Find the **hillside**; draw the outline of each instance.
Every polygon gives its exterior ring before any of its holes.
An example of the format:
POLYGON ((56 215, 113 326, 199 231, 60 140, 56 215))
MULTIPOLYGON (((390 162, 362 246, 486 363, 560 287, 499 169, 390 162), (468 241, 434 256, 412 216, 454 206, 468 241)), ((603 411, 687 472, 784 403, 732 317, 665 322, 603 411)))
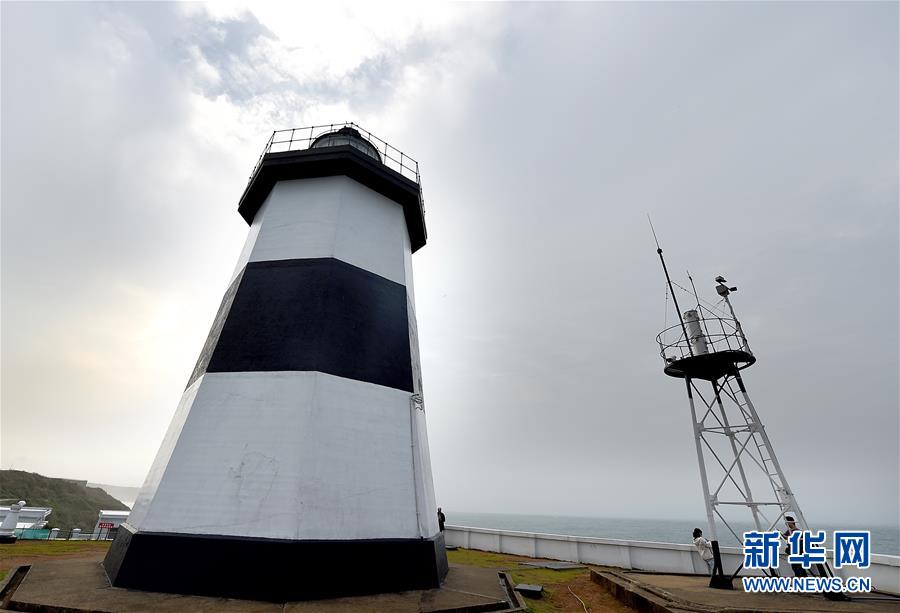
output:
POLYGON ((86 531, 93 530, 100 509, 128 511, 128 507, 99 488, 86 486, 88 482, 46 477, 38 474, 15 470, 0 470, 0 499, 5 504, 19 500, 25 500, 28 506, 43 506, 53 508, 52 514, 48 518, 48 527, 58 527, 64 531, 76 527, 86 531))

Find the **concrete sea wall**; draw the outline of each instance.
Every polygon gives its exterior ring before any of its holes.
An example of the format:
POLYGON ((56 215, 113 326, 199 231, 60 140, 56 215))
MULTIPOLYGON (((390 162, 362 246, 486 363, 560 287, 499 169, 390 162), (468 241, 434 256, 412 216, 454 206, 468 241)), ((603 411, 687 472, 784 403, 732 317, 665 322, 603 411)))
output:
MULTIPOLYGON (((708 569, 693 546, 688 544, 649 542, 522 532, 447 525, 445 533, 446 545, 493 552, 631 569, 671 573, 706 574, 708 569)), ((900 556, 874 554, 869 569, 843 568, 837 571, 841 577, 858 576, 870 576, 876 590, 900 594, 900 556)), ((740 566, 743 556, 739 548, 725 547, 722 551, 725 572, 731 574, 740 566)), ((792 576, 790 567, 782 556, 779 572, 782 576, 792 576)), ((743 574, 755 574, 745 570, 743 574)))

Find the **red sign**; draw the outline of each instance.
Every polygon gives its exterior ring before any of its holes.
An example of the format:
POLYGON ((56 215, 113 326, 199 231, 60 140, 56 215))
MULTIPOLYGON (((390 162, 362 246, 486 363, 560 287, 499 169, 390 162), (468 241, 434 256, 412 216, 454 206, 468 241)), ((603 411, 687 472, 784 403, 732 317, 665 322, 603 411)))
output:
POLYGON ((114 524, 110 522, 100 522, 99 524, 99 528, 102 529, 110 529, 114 528, 114 524))

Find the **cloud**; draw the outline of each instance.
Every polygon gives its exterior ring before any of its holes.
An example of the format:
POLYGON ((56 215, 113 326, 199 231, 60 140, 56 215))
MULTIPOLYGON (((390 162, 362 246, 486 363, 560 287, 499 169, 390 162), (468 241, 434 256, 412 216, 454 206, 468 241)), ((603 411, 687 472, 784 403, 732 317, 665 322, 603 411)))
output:
MULTIPOLYGON (((411 92, 404 80, 452 43, 450 33, 437 46, 424 44, 419 26, 384 43, 379 36, 363 37, 355 47, 326 32, 297 41, 283 39, 245 9, 218 15, 196 5, 3 5, 2 305, 3 309, 3 464, 12 462, 51 474, 86 475, 113 482, 140 483, 171 415, 241 247, 246 226, 233 211, 252 165, 272 128, 346 118, 356 107, 375 117, 397 91, 411 92), (74 433, 87 433, 106 447, 102 456, 80 450, 60 465, 59 446, 80 446, 84 439, 74 433), (137 446, 122 434, 135 428, 151 434, 137 446), (111 465, 102 461, 110 453, 131 459, 111 465)), ((362 36, 369 27, 361 21, 353 27, 362 36)))
POLYGON ((898 395, 897 6, 869 4, 591 4, 378 6, 374 5, 24 4, 4 3, 2 9, 2 233, 3 465, 104 482, 135 484, 142 480, 208 330, 247 230, 234 208, 260 150, 273 129, 354 119, 421 162, 430 242, 415 258, 417 305, 435 485, 445 509, 615 515, 702 516, 690 427, 680 385, 662 376, 653 338, 664 323, 665 295, 644 214, 651 212, 674 271, 690 267, 702 293, 720 272, 741 286, 736 301, 760 360, 746 379, 809 518, 894 521, 897 516, 898 395), (821 483, 823 464, 835 478, 867 484, 852 496, 837 496, 821 483), (536 478, 547 486, 542 496, 508 496, 536 478), (824 449, 846 449, 836 461, 824 449))

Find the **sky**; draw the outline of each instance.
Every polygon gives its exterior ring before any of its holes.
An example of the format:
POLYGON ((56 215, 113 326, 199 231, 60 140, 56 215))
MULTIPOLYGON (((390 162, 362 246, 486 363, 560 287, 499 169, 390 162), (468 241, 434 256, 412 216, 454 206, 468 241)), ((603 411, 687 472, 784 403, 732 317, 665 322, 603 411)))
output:
POLYGON ((236 204, 271 130, 353 120, 420 162, 429 241, 414 257, 415 289, 436 500, 445 510, 611 517, 703 519, 704 511, 684 383, 664 375, 655 336, 675 321, 646 218, 650 213, 676 281, 685 286, 689 269, 703 298, 716 303, 713 278, 720 273, 740 289, 732 299, 759 361, 743 377, 808 521, 900 525, 900 371, 898 211, 898 5, 894 3, 307 4, 25 3, 2 3, 0 250, 2 281, 0 467, 137 487, 145 477, 211 324, 247 233, 236 204))

